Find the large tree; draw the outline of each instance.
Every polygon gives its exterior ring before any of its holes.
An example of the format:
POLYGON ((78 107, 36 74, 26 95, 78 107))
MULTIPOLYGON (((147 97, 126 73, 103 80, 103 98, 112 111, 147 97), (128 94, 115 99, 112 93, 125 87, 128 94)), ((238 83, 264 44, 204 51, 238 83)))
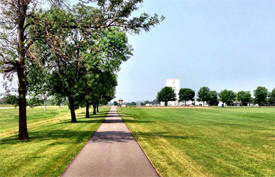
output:
POLYGON ((39 39, 35 44, 34 52, 36 55, 35 57, 39 59, 40 63, 43 63, 47 70, 47 75, 49 82, 49 89, 51 95, 55 94, 61 97, 67 97, 69 102, 69 106, 71 113, 71 121, 76 122, 75 108, 79 106, 77 102, 76 103, 77 97, 78 87, 77 83, 84 68, 80 66, 79 58, 83 43, 78 42, 79 37, 76 30, 75 32, 69 28, 60 28, 60 25, 63 25, 65 23, 68 25, 74 25, 74 15, 70 12, 56 8, 55 7, 50 10, 42 14, 38 14, 36 17, 37 21, 32 30, 34 34, 38 31, 44 31, 43 35, 39 39))
POLYGON ((218 97, 218 93, 215 91, 210 91, 208 94, 208 99, 207 104, 211 106, 217 106, 219 104, 218 97))
MULTIPOLYGON (((31 54, 29 50, 33 44, 36 38, 31 38, 29 34, 29 28, 32 24, 33 15, 38 9, 37 7, 39 6, 38 1, 34 0, 4 0, 0 2, 0 68, 0 72, 4 73, 4 76, 10 79, 16 75, 18 79, 18 88, 19 120, 19 131, 18 138, 22 140, 24 139, 28 139, 27 122, 26 106, 27 104, 26 99, 28 83, 27 80, 29 69, 25 64, 31 61, 31 54)), ((50 2, 55 3, 55 0, 51 0, 50 2)), ((35 34, 38 36, 41 34, 35 34)))
POLYGON ((157 100, 160 102, 164 102, 166 107, 167 105, 168 107, 168 102, 171 101, 176 101, 176 94, 174 90, 170 87, 165 87, 161 89, 159 93, 158 91, 157 98, 157 100))
POLYGON ((271 105, 275 105, 275 87, 269 94, 268 99, 268 103, 271 105))
POLYGON ((184 101, 186 106, 186 101, 191 101, 189 100, 193 101, 195 96, 195 94, 194 90, 193 90, 189 88, 182 88, 181 90, 180 88, 179 95, 179 101, 184 101))
MULTIPOLYGON (((126 34, 122 31, 117 28, 112 28, 104 31, 99 37, 98 41, 95 46, 101 47, 101 52, 98 51, 86 53, 85 56, 86 73, 82 80, 81 88, 81 92, 85 98, 86 110, 86 117, 89 117, 88 110, 89 112, 89 106, 92 105, 98 109, 98 105, 109 101, 114 98, 114 92, 116 85, 117 87, 116 74, 115 74, 119 69, 121 63, 128 60, 132 54, 132 48, 128 44, 128 40, 126 34)), ((93 114, 96 114, 95 110, 93 114)))
POLYGON ((236 94, 234 92, 230 90, 222 90, 219 94, 220 100, 224 103, 226 103, 226 105, 233 105, 234 102, 236 98, 236 94))
POLYGON ((268 104, 267 103, 268 90, 264 87, 258 86, 260 87, 256 87, 258 88, 254 91, 255 103, 260 105, 261 106, 266 105, 264 104, 268 104))
POLYGON ((242 107, 243 106, 247 106, 251 101, 251 95, 249 91, 241 91, 237 93, 237 100, 240 101, 242 107))
POLYGON ((81 81, 82 82, 80 92, 83 98, 85 98, 82 103, 82 104, 86 106, 86 116, 88 119, 89 115, 89 107, 92 105, 94 109, 93 114, 97 114, 95 113, 98 112, 98 108, 99 104, 106 104, 114 98, 115 90, 116 85, 117 87, 117 77, 114 73, 105 71, 99 71, 96 73, 87 74, 85 78, 84 76, 81 81), (93 74, 95 74, 98 76, 93 76, 93 74))
POLYGON ((196 100, 206 102, 209 100, 209 95, 210 89, 207 87, 201 87, 198 92, 198 99, 196 100))

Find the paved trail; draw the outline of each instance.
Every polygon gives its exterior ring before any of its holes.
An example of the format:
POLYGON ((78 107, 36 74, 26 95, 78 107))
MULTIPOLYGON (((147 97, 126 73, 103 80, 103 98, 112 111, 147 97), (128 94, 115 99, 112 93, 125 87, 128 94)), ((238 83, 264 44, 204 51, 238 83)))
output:
POLYGON ((144 177, 148 176, 156 177, 158 176, 155 170, 152 166, 147 158, 144 154, 128 129, 125 124, 119 116, 115 107, 112 108, 103 124, 102 124, 94 135, 85 146, 73 161, 67 169, 62 176, 65 177, 84 177, 88 176, 103 177, 131 177, 140 176, 144 177))

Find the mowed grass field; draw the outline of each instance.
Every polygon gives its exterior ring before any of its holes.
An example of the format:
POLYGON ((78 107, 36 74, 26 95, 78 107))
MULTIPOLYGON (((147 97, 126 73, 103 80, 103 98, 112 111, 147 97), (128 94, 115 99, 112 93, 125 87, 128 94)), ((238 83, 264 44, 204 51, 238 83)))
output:
POLYGON ((129 108, 121 108, 119 111, 125 122, 148 156, 162 176, 169 176, 173 177, 180 176, 275 176, 275 108, 223 108, 189 109, 171 109, 129 108))
POLYGON ((0 108, 11 107, 16 107, 14 105, 6 104, 0 104, 0 108))
POLYGON ((26 141, 21 141, 17 140, 18 122, 18 109, 4 109, 0 110, 0 176, 59 176, 92 135, 97 129, 107 114, 110 108, 108 107, 101 107, 99 114, 90 118, 85 118, 85 113, 84 109, 77 110, 78 123, 70 123, 70 114, 68 108, 66 107, 49 108, 45 110, 42 108, 27 109, 28 119, 28 126, 30 139, 26 141))

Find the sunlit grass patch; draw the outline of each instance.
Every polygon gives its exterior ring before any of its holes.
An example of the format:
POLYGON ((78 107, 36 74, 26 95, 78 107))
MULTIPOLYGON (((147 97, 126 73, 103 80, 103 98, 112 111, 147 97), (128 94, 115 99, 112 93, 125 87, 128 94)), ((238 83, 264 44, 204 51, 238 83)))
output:
POLYGON ((275 108, 232 108, 192 109, 160 109, 126 108, 120 108, 120 112, 127 125, 144 149, 146 153, 163 176, 262 176, 275 176, 275 143, 274 139, 275 135, 275 108))
POLYGON ((97 116, 93 116, 90 118, 83 118, 84 109, 77 110, 78 123, 70 123, 70 118, 69 109, 65 108, 50 108, 45 111, 44 109, 28 109, 28 123, 30 140, 22 141, 17 140, 17 128, 18 124, 17 111, 13 110, 0 110, 0 124, 1 128, 0 145, 0 176, 59 176, 96 130, 104 119, 110 107, 102 107, 100 112, 97 116))

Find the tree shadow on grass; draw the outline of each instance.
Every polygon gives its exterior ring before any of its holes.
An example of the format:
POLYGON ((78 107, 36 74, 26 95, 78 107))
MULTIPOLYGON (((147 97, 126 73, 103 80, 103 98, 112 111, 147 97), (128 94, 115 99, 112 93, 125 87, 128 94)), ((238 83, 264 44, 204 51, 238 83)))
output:
MULTIPOLYGON (((101 132, 89 131, 80 131, 74 130, 76 131, 66 130, 42 130, 38 131, 33 131, 29 133, 31 139, 24 141, 17 140, 17 136, 13 136, 1 139, 0 144, 16 144, 25 143, 40 142, 52 140, 58 140, 51 143, 50 145, 67 144, 71 144, 83 142, 83 139, 93 135, 93 139, 89 141, 89 143, 93 142, 96 143, 100 142, 107 143, 114 143, 119 142, 126 143, 130 141, 134 140, 131 132, 125 131, 105 131, 101 132)), ((173 135, 168 132, 133 132, 134 136, 138 138, 141 137, 154 139, 155 138, 178 139, 180 140, 195 139, 195 136, 183 136, 173 135)))
POLYGON ((102 123, 103 121, 104 120, 96 119, 92 119, 84 118, 87 120, 81 120, 77 119, 77 122, 72 123, 70 120, 63 121, 56 124, 77 124, 86 123, 84 124, 91 123, 102 123))
MULTIPOLYGON (((13 155, 15 155, 27 153, 27 156, 25 155, 28 159, 39 159, 44 156, 45 156, 43 153, 56 148, 58 149, 59 146, 63 146, 72 147, 80 145, 80 143, 86 142, 91 136, 96 131, 85 131, 57 130, 40 130, 38 131, 33 131, 29 132, 30 139, 23 141, 17 139, 17 136, 13 136, 2 139, 0 139, 0 147, 4 148, 5 152, 5 149, 14 148, 17 150, 17 147, 21 146, 22 148, 27 147, 26 149, 33 146, 36 147, 32 150, 29 150, 25 152, 21 151, 13 155)), ((15 168, 22 166, 27 161, 23 160, 12 165, 14 169, 15 168)), ((11 158, 10 155, 6 155, 6 158, 11 158)), ((5 154, 0 155, 5 158, 5 154)), ((13 149, 10 150, 13 151, 13 149)), ((70 153, 72 152, 67 152, 70 153)))
MULTIPOLYGON (((26 143, 36 141, 54 140, 55 139, 62 138, 62 142, 59 143, 61 144, 67 141, 67 140, 71 141, 69 143, 77 142, 81 142, 82 139, 90 136, 94 134, 94 131, 80 131, 74 130, 76 131, 70 130, 44 130, 45 127, 43 127, 43 130, 38 130, 40 131, 34 130, 30 130, 29 133, 29 139, 24 141, 19 140, 18 141, 17 134, 2 138, 0 136, 0 145, 3 144, 9 144, 26 143)), ((98 117, 93 116, 92 118, 86 118, 82 116, 78 116, 77 121, 76 123, 71 123, 70 119, 66 120, 56 123, 52 124, 51 126, 62 124, 87 124, 91 123, 92 124, 97 123, 101 123, 104 121, 99 114, 98 117)), ((101 114, 103 114, 104 111, 103 110, 101 114)), ((56 142, 56 144, 58 143, 60 142, 56 142)))
MULTIPOLYGON (((102 117, 107 117, 103 115, 106 115, 110 112, 108 111, 101 111, 96 113, 98 114, 94 115, 93 116, 93 111, 91 111, 90 114, 90 118, 99 117, 99 116, 102 117)), ((81 112, 77 114, 80 115, 82 118, 82 116, 85 117, 86 116, 86 112, 84 111, 81 112)))
POLYGON ((17 136, 15 135, 5 138, 4 138, 0 140, 0 144, 13 144, 26 143, 39 142, 51 140, 56 140, 60 139, 60 141, 56 142, 53 143, 56 144, 66 144, 79 143, 83 141, 83 138, 86 138, 94 134, 95 131, 83 131, 59 130, 40 130, 38 131, 33 131, 29 132, 29 139, 24 141, 18 140, 17 136))

